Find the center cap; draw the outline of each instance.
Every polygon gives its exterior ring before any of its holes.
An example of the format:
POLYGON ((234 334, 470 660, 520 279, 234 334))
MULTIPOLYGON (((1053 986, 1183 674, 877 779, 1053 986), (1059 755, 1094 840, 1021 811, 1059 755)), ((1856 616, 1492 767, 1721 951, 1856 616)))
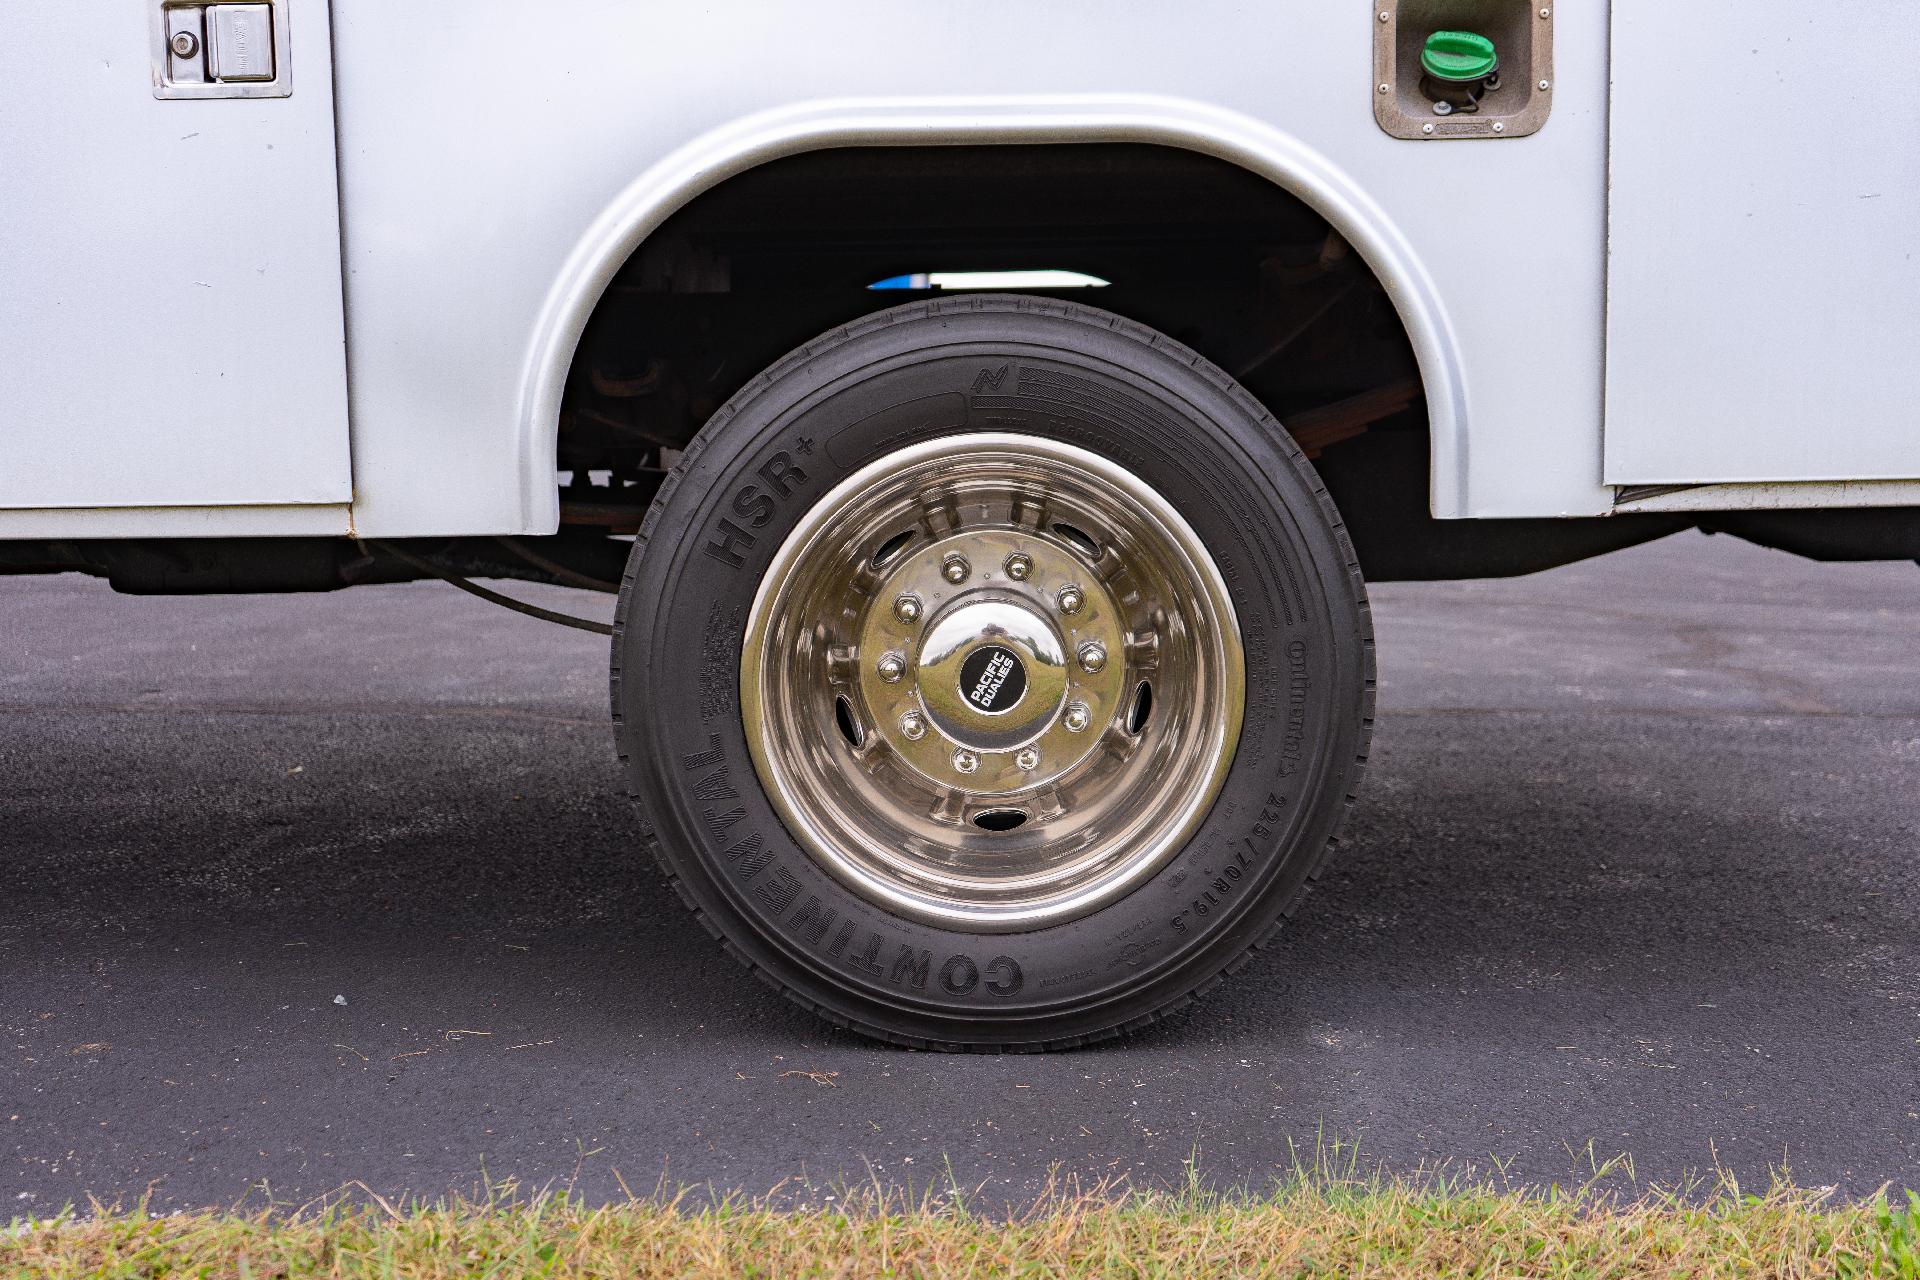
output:
POLYGON ((1066 650, 1057 631, 1040 613, 1018 598, 994 590, 966 594, 937 612, 916 649, 908 650, 913 672, 913 692, 935 727, 954 745, 978 751, 1011 751, 1045 731, 1067 698, 1066 650))
POLYGON ((974 650, 961 665, 959 687, 962 697, 981 712, 992 715, 1005 713, 1018 704, 1026 690, 1028 681, 1025 666, 1015 652, 1001 645, 989 644, 974 650))

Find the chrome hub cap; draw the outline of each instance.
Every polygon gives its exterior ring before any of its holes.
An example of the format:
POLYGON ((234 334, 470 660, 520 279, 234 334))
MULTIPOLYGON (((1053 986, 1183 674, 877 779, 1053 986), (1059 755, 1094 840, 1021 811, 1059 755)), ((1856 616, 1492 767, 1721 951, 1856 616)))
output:
POLYGON ((837 878, 881 905, 939 925, 981 931, 1034 927, 1082 915, 1136 887, 1183 845, 1220 791, 1238 739, 1244 700, 1244 664, 1237 622, 1221 575, 1190 525, 1139 477, 1093 453, 1033 436, 982 433, 931 440, 884 457, 843 482, 810 511, 782 546, 760 587, 746 628, 741 693, 747 738, 759 776, 797 840, 837 878))

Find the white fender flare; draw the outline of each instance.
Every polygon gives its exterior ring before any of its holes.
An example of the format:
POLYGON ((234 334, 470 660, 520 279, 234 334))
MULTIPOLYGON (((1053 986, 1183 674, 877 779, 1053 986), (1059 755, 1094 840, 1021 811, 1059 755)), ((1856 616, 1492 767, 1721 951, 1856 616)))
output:
POLYGON ((1215 156, 1267 178, 1314 209, 1353 246, 1380 279, 1402 320, 1420 367, 1430 418, 1432 514, 1444 518, 1464 514, 1465 386, 1457 346, 1433 281, 1404 237, 1379 206, 1335 164, 1297 139, 1251 117, 1179 98, 1087 96, 829 100, 805 103, 749 116, 694 139, 640 175, 620 193, 580 238, 543 305, 528 351, 518 412, 521 500, 529 528, 557 528, 559 515, 554 465, 562 393, 579 338, 611 279, 650 233, 699 194, 764 162, 813 150, 857 146, 1124 142, 1171 146, 1215 156))

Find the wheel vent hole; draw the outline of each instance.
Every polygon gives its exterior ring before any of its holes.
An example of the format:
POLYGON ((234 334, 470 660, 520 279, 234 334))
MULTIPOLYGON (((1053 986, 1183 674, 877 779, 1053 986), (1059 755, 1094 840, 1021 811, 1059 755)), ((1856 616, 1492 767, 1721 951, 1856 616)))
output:
POLYGON ((1055 533, 1070 543, 1089 559, 1098 559, 1102 553, 1099 542, 1085 531, 1073 525, 1062 522, 1055 522, 1050 526, 1055 533))
POLYGON ((883 568, 899 557, 914 536, 914 531, 910 529, 896 534, 885 541, 872 553, 871 562, 875 569, 883 568))
POLYGON ((847 697, 840 695, 835 698, 835 720, 840 733, 853 748, 858 749, 864 744, 864 733, 855 716, 853 708, 847 697))
POLYGON ((1149 681, 1143 681, 1137 686, 1127 720, 1127 732, 1135 737, 1140 734, 1151 716, 1153 701, 1152 687, 1149 681))
POLYGON ((1024 811, 1016 809, 996 809, 980 812, 972 818, 974 825, 984 830, 995 832, 1011 831, 1021 826, 1028 820, 1028 816, 1024 811))

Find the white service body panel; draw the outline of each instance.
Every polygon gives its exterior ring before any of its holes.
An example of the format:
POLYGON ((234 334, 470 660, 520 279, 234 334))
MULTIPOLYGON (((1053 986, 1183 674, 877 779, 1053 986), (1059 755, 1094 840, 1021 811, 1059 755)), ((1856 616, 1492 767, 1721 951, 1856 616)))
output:
POLYGON ((1165 141, 1154 120, 1194 119, 1186 144, 1252 166, 1281 153, 1297 161, 1303 199, 1341 206, 1351 241, 1399 246, 1409 275, 1388 286, 1436 300, 1423 316, 1454 376, 1458 400, 1435 409, 1466 429, 1436 440, 1435 508, 1443 515, 1581 514, 1608 511, 1613 497, 1599 477, 1605 246, 1606 10, 1581 3, 1553 10, 1556 70, 1551 121, 1534 137, 1452 143, 1390 138, 1373 119, 1372 7, 1326 0, 1173 4, 1163 0, 983 0, 962 6, 894 0, 734 0, 713 4, 547 4, 536 15, 510 0, 335 0, 334 22, 355 410, 356 527, 388 536, 551 530, 557 518, 550 477, 536 493, 501 458, 552 467, 551 404, 532 394, 534 365, 553 360, 542 321, 580 281, 569 265, 603 241, 597 225, 655 222, 737 166, 823 145, 1009 141, 1165 141))
MULTIPOLYGON (((32 508, 197 508, 348 503, 351 499, 337 182, 327 4, 320 0, 289 4, 292 96, 167 101, 156 96, 151 0, 61 0, 8 6, 9 68, 0 124, 0 510, 32 508)), ((109 536, 127 527, 111 514, 13 524, 22 536, 109 536)), ((250 528, 182 513, 151 528, 188 533, 250 528)))
POLYGON ((1920 43, 1920 5, 1849 0, 1813 6, 1791 0, 1617 0, 1613 3, 1605 480, 1617 485, 1913 479, 1920 476, 1920 418, 1910 376, 1920 326, 1920 99, 1900 64, 1920 43))
POLYGON ((559 522, 554 458, 561 389, 579 330, 620 263, 671 213, 732 174, 785 155, 831 146, 1122 141, 1188 147, 1259 172, 1318 210, 1375 269, 1406 326, 1424 376, 1432 438, 1432 509, 1438 517, 1583 516, 1641 508, 1920 504, 1920 437, 1906 421, 1903 351, 1920 327, 1912 246, 1920 219, 1920 114, 1897 81, 1855 69, 1916 43, 1920 10, 1854 1, 1813 11, 1770 0, 1521 6, 1520 18, 1552 26, 1551 113, 1537 134, 1467 139, 1390 137, 1374 119, 1376 6, 1293 0, 1248 6, 1219 0, 983 0, 961 7, 903 0, 730 1, 707 5, 459 0, 272 0, 291 22, 291 97, 244 100, 157 100, 150 29, 154 0, 19 5, 0 148, 0 539, 346 533, 383 537, 553 532, 559 522))

